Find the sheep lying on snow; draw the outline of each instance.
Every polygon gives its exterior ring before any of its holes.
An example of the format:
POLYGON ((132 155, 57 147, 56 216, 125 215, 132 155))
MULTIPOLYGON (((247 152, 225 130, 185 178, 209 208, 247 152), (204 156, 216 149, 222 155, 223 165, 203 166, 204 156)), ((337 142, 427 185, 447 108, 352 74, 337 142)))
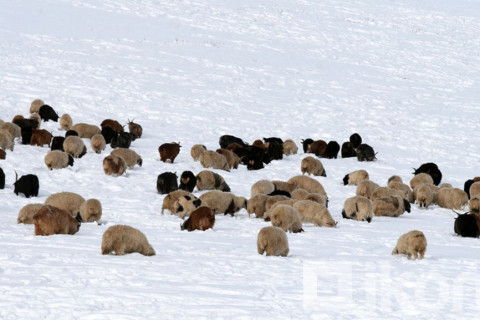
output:
POLYGON ((134 150, 123 148, 117 148, 113 150, 112 149, 111 155, 122 157, 125 161, 129 169, 133 169, 135 165, 139 165, 141 167, 143 163, 141 156, 137 154, 134 150))
POLYGON ((53 151, 49 151, 44 158, 44 161, 49 170, 65 168, 69 166, 73 166, 74 162, 74 158, 70 155, 65 152, 59 150, 55 150, 53 151))
POLYGON ((91 138, 90 142, 92 150, 96 153, 99 154, 106 148, 106 141, 103 135, 101 134, 96 134, 91 138))
POLYGON ((56 234, 70 234, 72 235, 79 231, 80 226, 80 222, 75 219, 64 210, 50 205, 46 205, 39 209, 37 213, 33 217, 35 228, 35 235, 42 235, 46 236, 56 234))
POLYGON ((378 198, 383 198, 393 196, 397 196, 407 200, 408 202, 408 196, 407 196, 405 191, 401 190, 394 189, 386 187, 380 187, 376 189, 375 189, 370 198, 372 202, 373 201, 378 198))
POLYGON ((133 122, 133 119, 132 121, 128 120, 127 126, 128 124, 130 134, 131 134, 134 139, 140 139, 143 133, 143 129, 142 126, 138 124, 133 122))
POLYGON ((34 223, 33 218, 34 215, 45 205, 40 203, 36 203, 32 204, 28 204, 23 207, 22 208, 18 214, 17 223, 32 224, 34 223))
POLYGON ((284 205, 280 205, 273 209, 270 216, 272 225, 280 228, 285 231, 289 231, 294 233, 303 232, 301 219, 299 214, 297 210, 290 206, 284 205))
POLYGON ((476 182, 475 182, 470 186, 469 193, 471 198, 476 197, 474 196, 480 195, 480 181, 476 182))
POLYGON ((76 217, 80 210, 81 205, 85 202, 84 198, 78 194, 71 192, 62 192, 56 193, 51 195, 46 199, 44 204, 56 207, 67 211, 72 217, 76 217))
POLYGON ((71 116, 68 114, 63 114, 60 119, 60 125, 61 129, 65 130, 66 131, 71 129, 73 125, 73 122, 71 116))
POLYGON ((264 252, 266 252, 266 256, 287 256, 289 252, 288 238, 285 232, 280 228, 272 226, 268 226, 261 229, 257 237, 257 250, 259 254, 263 255, 264 252))
POLYGON ((212 190, 207 192, 200 196, 200 199, 205 202, 208 206, 214 210, 215 214, 223 213, 226 214, 234 215, 234 213, 244 208, 247 209, 247 202, 246 198, 242 197, 235 196, 234 194, 228 192, 224 192, 216 190, 212 190))
POLYGON ((361 196, 356 196, 346 199, 342 213, 342 217, 346 219, 354 219, 360 221, 366 221, 370 223, 373 217, 373 205, 371 200, 365 197, 361 196))
POLYGON ((165 143, 159 146, 158 150, 160 155, 160 160, 165 163, 168 159, 172 164, 178 155, 181 147, 180 142, 176 143, 172 142, 173 143, 165 143))
POLYGON ((316 226, 321 227, 323 226, 328 227, 335 227, 336 224, 327 208, 323 205, 309 200, 301 200, 295 202, 292 207, 299 213, 302 222, 308 222, 312 223, 316 226))
POLYGON ((428 174, 424 173, 420 173, 416 175, 410 180, 410 187, 414 190, 416 186, 423 183, 432 184, 433 186, 433 181, 432 177, 428 174))
POLYGON ((298 148, 294 141, 290 139, 288 139, 283 142, 283 151, 284 155, 292 155, 297 154, 298 150, 298 148))
POLYGON ((102 207, 100 201, 96 199, 88 199, 82 203, 79 209, 79 212, 76 219, 82 222, 88 222, 99 221, 102 215, 102 207))
POLYGON ((325 195, 321 195, 317 193, 311 193, 303 189, 299 188, 294 190, 291 194, 291 198, 297 200, 310 200, 321 204, 327 207, 328 207, 328 199, 325 195))
POLYGON ((300 176, 295 176, 288 180, 287 182, 293 185, 297 188, 301 188, 306 190, 312 193, 319 193, 319 194, 327 196, 327 195, 322 185, 318 181, 313 178, 306 176, 298 175, 300 176))
POLYGON ((177 177, 176 173, 169 172, 165 172, 157 176, 157 189, 158 193, 163 194, 169 193, 178 189, 178 186, 177 177))
POLYGON ((223 177, 218 174, 208 170, 204 170, 197 174, 196 179, 196 186, 198 191, 209 190, 218 190, 226 192, 230 192, 230 188, 225 181, 223 177))
POLYGON ((423 163, 418 169, 414 169, 414 174, 416 175, 420 173, 424 173, 428 174, 432 177, 434 185, 439 185, 439 182, 440 184, 442 178, 442 174, 438 167, 435 163, 423 163))
POLYGON ((207 151, 207 149, 204 145, 198 144, 196 144, 192 146, 190 153, 194 161, 198 161, 200 157, 200 156, 203 152, 207 151))
POLYGON ((423 209, 429 208, 427 207, 431 204, 437 203, 436 202, 437 195, 432 189, 433 184, 422 183, 422 184, 417 185, 414 190, 415 199, 420 208, 425 208, 423 209))
POLYGON ((139 230, 129 226, 123 225, 116 225, 108 228, 104 233, 102 237, 102 243, 101 249, 102 251, 102 255, 110 254, 113 250, 116 255, 120 255, 137 252, 146 256, 151 256, 155 255, 155 251, 149 243, 145 235, 139 230))
POLYGON ((204 231, 208 229, 213 228, 215 221, 215 215, 212 209, 208 207, 203 206, 198 208, 191 213, 189 218, 181 225, 181 230, 185 230, 189 231, 199 230, 204 231))
POLYGON ((471 198, 469 202, 469 211, 473 214, 480 216, 480 196, 478 195, 476 196, 471 198))
POLYGON ((398 241, 396 246, 392 252, 392 255, 397 254, 407 254, 409 260, 413 254, 415 261, 418 257, 418 254, 420 254, 420 259, 423 259, 426 250, 427 242, 424 234, 420 231, 416 230, 413 230, 401 236, 398 241))
POLYGON ((123 157, 118 156, 114 155, 107 155, 103 160, 103 166, 104 172, 106 175, 119 176, 126 172, 127 164, 123 157))
POLYGON ((97 126, 84 123, 77 123, 71 127, 71 129, 77 132, 79 137, 82 138, 86 138, 91 139, 95 134, 99 134, 101 133, 101 129, 97 126))
POLYGON ((30 113, 38 113, 40 109, 41 106, 45 105, 44 101, 41 99, 36 99, 31 102, 30 110, 29 108, 30 113))
POLYGON ((315 176, 321 176, 326 177, 326 173, 322 163, 321 162, 321 161, 310 156, 308 156, 303 159, 302 160, 301 165, 301 169, 302 175, 306 173, 309 175, 313 174, 315 176))
POLYGON ((230 171, 230 168, 228 164, 227 159, 222 155, 214 151, 208 150, 206 151, 205 151, 200 155, 199 160, 201 164, 204 168, 210 168, 223 170, 228 171, 230 171))
POLYGON ((83 141, 80 137, 76 136, 69 136, 67 137, 66 137, 63 144, 63 148, 65 152, 69 154, 73 157, 76 158, 80 158, 87 153, 87 149, 83 141))
POLYGON ((363 180, 357 185, 356 194, 356 195, 365 197, 369 199, 370 199, 374 191, 378 188, 380 188, 380 186, 376 183, 372 181, 368 180, 363 180))
POLYGON ((37 197, 38 196, 39 186, 39 180, 37 176, 33 174, 22 175, 18 180, 18 175, 16 175, 16 181, 14 184, 14 192, 17 196, 20 193, 24 194, 26 198, 29 198, 33 196, 37 197))
POLYGON ((406 211, 410 213, 411 208, 410 204, 406 199, 396 196, 389 196, 391 197, 378 198, 373 201, 373 209, 375 216, 384 216, 397 217, 402 214, 406 211))
POLYGON ((408 202, 413 203, 415 199, 413 193, 412 189, 407 185, 401 182, 393 181, 392 181, 388 183, 387 187, 393 189, 404 191, 407 198, 408 202))
POLYGON ((359 185, 357 184, 364 180, 369 180, 369 175, 367 171, 365 170, 356 170, 346 175, 343 179, 344 186, 345 185, 359 185))
POLYGON ((209 206, 205 202, 192 195, 183 195, 185 196, 180 196, 174 203, 174 209, 175 211, 181 219, 183 219, 187 216, 190 216, 191 212, 192 212, 201 206, 209 206))
POLYGON ((467 214, 458 214, 457 218, 455 218, 454 227, 454 232, 459 235, 463 237, 468 237, 479 238, 479 224, 480 222, 478 217, 472 214, 465 213, 467 214))
POLYGON ((193 192, 197 182, 197 179, 193 172, 189 171, 184 171, 181 175, 179 189, 185 190, 189 192, 193 192))
POLYGON ((176 213, 174 208, 174 204, 177 199, 182 196, 189 195, 194 196, 189 193, 189 192, 182 190, 177 190, 173 191, 168 193, 168 194, 163 200, 161 213, 163 214, 165 209, 169 210, 172 214, 176 213))
POLYGON ((461 189, 457 188, 450 188, 442 188, 438 191, 437 196, 437 203, 440 207, 452 209, 461 210, 468 204, 468 197, 465 191, 461 189))

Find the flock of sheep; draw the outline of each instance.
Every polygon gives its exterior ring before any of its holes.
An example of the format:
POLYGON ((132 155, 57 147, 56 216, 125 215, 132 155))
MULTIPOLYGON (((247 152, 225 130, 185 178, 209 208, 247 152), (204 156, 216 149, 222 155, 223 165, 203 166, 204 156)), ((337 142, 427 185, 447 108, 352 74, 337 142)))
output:
MULTIPOLYGON (((320 182, 314 176, 328 176, 320 158, 337 158, 340 149, 342 158, 355 157, 360 161, 373 161, 377 157, 372 147, 363 143, 359 134, 355 133, 341 146, 335 141, 313 140, 309 138, 302 140, 303 152, 310 154, 302 159, 299 174, 286 181, 259 180, 251 186, 250 199, 233 194, 227 182, 220 174, 209 169, 230 171, 244 165, 250 170, 259 170, 272 161, 297 153, 298 148, 294 141, 272 137, 254 141, 251 145, 236 137, 227 134, 219 138, 220 149, 213 151, 198 143, 189 150, 193 161, 198 161, 205 169, 196 175, 189 171, 183 171, 179 180, 175 172, 164 172, 157 177, 157 192, 164 195, 161 214, 166 210, 184 220, 180 230, 206 230, 214 227, 216 214, 234 214, 243 209, 250 215, 270 221, 272 226, 261 228, 257 238, 258 254, 287 256, 289 252, 287 232, 296 233, 304 231, 303 224, 310 223, 319 227, 336 227, 337 223, 332 217, 328 209, 328 195, 320 182), (198 197, 193 193, 195 188, 199 191, 207 191, 198 197)), ((104 174, 118 176, 137 165, 142 166, 143 161, 140 155, 130 148, 131 141, 142 137, 143 128, 132 121, 128 122, 129 132, 124 132, 124 127, 116 120, 106 119, 99 126, 83 123, 73 124, 72 118, 67 113, 59 117, 55 111, 38 98, 32 102, 28 120, 22 116, 15 116, 11 123, 0 120, 0 159, 6 159, 6 150, 13 151, 16 137, 24 144, 42 146, 46 144, 52 149, 45 156, 44 161, 49 170, 70 167, 88 151, 82 139, 90 139, 91 150, 100 154, 109 143, 114 150, 103 159, 104 174), (66 131, 65 136, 52 136, 50 132, 40 129, 41 121, 59 120, 61 129, 66 131)), ((343 218, 371 222, 374 216, 396 217, 410 211, 412 203, 417 203, 420 208, 427 208, 432 204, 456 210, 463 210, 468 204, 470 212, 458 215, 454 225, 455 232, 461 236, 478 237, 480 232, 480 177, 465 181, 464 189, 454 188, 449 184, 440 184, 443 175, 435 163, 425 163, 416 170, 408 185, 398 176, 392 176, 384 187, 370 180, 368 172, 364 170, 353 171, 343 178, 344 185, 356 185, 356 195, 345 200, 342 213, 343 218)), ((43 204, 28 204, 21 209, 18 216, 18 223, 35 224, 35 235, 76 234, 83 222, 99 221, 102 215, 102 204, 96 199, 85 199, 74 192, 63 192, 50 195, 43 204)), ((156 255, 154 250, 143 233, 129 226, 116 225, 107 229, 102 236, 102 254, 122 254, 136 252, 146 255, 156 255)), ((424 258, 427 242, 422 231, 413 230, 400 237, 392 253, 424 258)), ((39 183, 37 175, 29 174, 16 179, 14 192, 29 197, 38 195, 39 183)), ((161 161, 173 163, 181 148, 180 143, 164 143, 158 149, 161 161)), ((5 174, 0 167, 0 189, 5 187, 5 174)))

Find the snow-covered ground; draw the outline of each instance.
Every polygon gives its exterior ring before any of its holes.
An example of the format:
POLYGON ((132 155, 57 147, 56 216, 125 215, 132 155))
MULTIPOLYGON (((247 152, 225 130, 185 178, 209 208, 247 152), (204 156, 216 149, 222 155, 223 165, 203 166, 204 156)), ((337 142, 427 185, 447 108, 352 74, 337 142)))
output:
MULTIPOLYGON (((412 176, 412 168, 430 160, 438 164, 446 182, 462 189, 464 181, 479 175, 480 153, 478 127, 480 116, 480 4, 479 0, 402 1, 232 1, 21 0, 2 1, 0 13, 0 119, 10 121, 17 113, 27 116, 31 100, 41 98, 61 114, 69 113, 75 121, 99 125, 103 119, 113 118, 124 124, 131 118, 143 126, 145 135, 130 147, 143 156, 144 164, 117 178, 104 175, 101 163, 109 148, 100 155, 90 152, 67 169, 48 171, 42 159, 49 149, 18 144, 0 164, 6 175, 6 188, 0 191, 0 319, 126 319, 231 318, 405 319, 410 317, 435 319, 470 318, 480 312, 480 241, 453 235, 454 212, 434 206, 423 211, 412 205, 412 211, 397 218, 377 217, 370 223, 341 219, 344 200, 355 194, 355 186, 342 186, 342 176, 356 169, 367 169, 373 181, 385 186, 390 175, 398 174, 408 183, 412 176), (344 141, 355 131, 378 152, 377 161, 363 164, 355 159, 322 159, 328 177, 317 177, 329 194, 329 210, 338 224, 337 228, 319 228, 305 223, 305 233, 289 234, 290 255, 286 258, 260 256, 256 251, 257 232, 269 223, 249 217, 244 209, 234 216, 218 216, 213 231, 180 232, 178 216, 160 214, 163 196, 156 192, 156 177, 163 172, 202 171, 201 165, 190 157, 190 146, 199 143, 216 150, 220 135, 233 134, 251 143, 258 138, 275 136, 300 142, 303 138, 344 141), (86 222, 74 236, 33 236, 33 226, 15 223, 20 209, 28 203, 42 202, 52 193, 69 191, 102 201, 104 226, 86 222), (141 255, 103 256, 100 251, 102 233, 113 224, 128 224, 143 231, 158 254, 150 258, 141 255), (424 231, 428 244, 425 260, 415 261, 390 254, 400 235, 415 228, 424 231), (20 175, 34 173, 41 179, 38 199, 13 195, 14 170, 20 175), (174 164, 159 162, 158 145, 179 140, 183 147, 174 164)), ((259 179, 286 180, 299 173, 303 151, 255 171, 247 171, 244 166, 230 172, 219 171, 236 195, 249 197, 251 185, 259 179)), ((63 135, 58 123, 48 122, 41 125, 56 135, 63 135)))

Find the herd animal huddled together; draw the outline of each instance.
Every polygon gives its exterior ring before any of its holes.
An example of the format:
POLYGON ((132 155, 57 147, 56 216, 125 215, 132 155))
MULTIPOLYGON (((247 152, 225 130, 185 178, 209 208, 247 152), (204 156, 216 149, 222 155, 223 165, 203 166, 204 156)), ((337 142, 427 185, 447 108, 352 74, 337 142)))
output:
MULTIPOLYGON (((295 233, 304 232, 303 223, 310 223, 318 227, 337 228, 337 223, 329 212, 327 192, 315 177, 327 177, 327 172, 320 158, 335 159, 341 151, 341 158, 356 157, 360 161, 375 161, 376 154, 371 146, 363 143, 359 134, 355 133, 341 146, 335 141, 306 139, 302 140, 303 151, 307 156, 302 159, 299 174, 285 181, 275 180, 259 180, 251 186, 250 200, 234 194, 224 178, 214 170, 231 171, 244 164, 248 170, 259 170, 273 161, 298 153, 298 148, 294 141, 272 137, 255 140, 251 145, 236 136, 224 135, 219 138, 220 149, 213 151, 200 144, 193 145, 189 151, 193 161, 198 161, 205 170, 195 174, 190 171, 184 171, 179 178, 175 172, 163 172, 157 176, 157 192, 163 195, 162 214, 166 210, 184 220, 180 227, 182 231, 206 230, 214 228, 216 214, 233 215, 244 208, 250 215, 270 221, 272 226, 262 228, 257 237, 257 249, 260 254, 287 256, 289 252, 287 232, 295 233), (203 193, 198 197, 194 193, 195 188, 203 193)), ((117 120, 105 119, 99 126, 85 123, 74 123, 70 115, 64 114, 60 117, 52 108, 39 99, 32 101, 29 119, 16 115, 11 122, 0 121, 0 157, 5 159, 7 150, 14 151, 15 138, 21 139, 22 144, 41 146, 47 145, 52 149, 45 156, 44 161, 49 170, 67 168, 88 152, 83 139, 90 139, 91 151, 101 154, 109 143, 114 150, 103 159, 103 168, 106 175, 118 176, 137 165, 142 167, 142 157, 130 148, 131 142, 142 137, 143 128, 132 121, 128 121, 129 132, 124 132, 124 127, 117 120), (65 136, 53 136, 48 131, 39 129, 42 121, 59 121, 62 129, 66 131, 65 136)), ((440 185, 442 174, 435 163, 426 163, 414 170, 414 176, 407 186, 400 177, 395 175, 388 179, 386 186, 382 186, 370 180, 367 170, 358 170, 348 173, 343 180, 344 185, 356 186, 356 196, 345 199, 341 217, 370 223, 375 216, 397 217, 411 210, 411 204, 416 202, 422 210, 434 204, 444 208, 462 210, 469 204, 470 212, 458 215, 454 223, 454 231, 461 236, 478 237, 480 233, 480 177, 465 181, 464 190, 445 184, 440 185)), ((20 210, 17 223, 35 224, 35 235, 74 234, 79 230, 81 223, 99 221, 102 215, 102 204, 96 199, 84 199, 81 195, 71 192, 62 192, 51 196, 42 204, 28 204, 20 210)), ((138 252, 145 255, 155 255, 154 250, 142 232, 129 226, 117 225, 106 229, 102 239, 102 254, 138 252)), ((414 230, 401 236, 392 253, 424 258, 427 243, 425 236, 421 231, 414 230)), ((29 197, 38 196, 39 182, 37 175, 29 174, 16 179, 14 192, 29 197)), ((180 142, 162 143, 158 149, 161 161, 173 164, 181 149, 180 142)), ((5 174, 0 167, 0 189, 5 185, 5 174)))

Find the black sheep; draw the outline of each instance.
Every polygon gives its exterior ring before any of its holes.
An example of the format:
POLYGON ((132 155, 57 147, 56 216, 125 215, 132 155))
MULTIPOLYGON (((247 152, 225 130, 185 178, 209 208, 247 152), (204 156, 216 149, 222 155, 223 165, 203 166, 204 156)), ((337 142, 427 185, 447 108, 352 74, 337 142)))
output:
POLYGON ((265 152, 264 163, 269 163, 273 160, 279 160, 283 159, 283 142, 277 141, 279 140, 274 140, 271 137, 272 140, 268 140, 264 138, 267 147, 266 148, 265 152))
POLYGON ((374 149, 370 146, 367 144, 362 144, 360 145, 359 145, 356 151, 357 151, 357 157, 358 161, 373 161, 376 159, 374 149))
POLYGON ((442 174, 438 167, 435 163, 424 163, 417 169, 414 168, 414 175, 416 175, 420 173, 425 173, 429 174, 432 178, 434 182, 434 184, 438 186, 440 183, 442 179, 442 174))
POLYGON ((113 149, 118 148, 124 148, 128 149, 130 146, 132 140, 131 138, 131 134, 127 132, 122 132, 124 133, 121 133, 117 136, 112 138, 110 144, 113 149))
POLYGON ((464 214, 458 214, 457 218, 455 218, 454 227, 454 232, 459 235, 463 237, 471 237, 475 238, 479 237, 479 228, 477 223, 477 219, 474 215, 466 213, 464 214))
POLYGON ((115 132, 115 130, 108 126, 103 126, 105 127, 102 127, 101 133, 105 140, 107 144, 110 144, 113 138, 117 138, 118 137, 118 133, 115 132))
POLYGON ((341 154, 342 158, 356 157, 357 155, 356 151, 351 142, 344 142, 342 145, 341 150, 341 154))
POLYGON ((306 138, 308 139, 301 140, 303 148, 304 153, 307 153, 309 147, 314 141, 314 140, 310 138, 306 138))
POLYGON ((65 138, 65 137, 60 136, 56 136, 52 138, 51 146, 51 150, 59 150, 64 151, 63 145, 65 138))
MULTIPOLYGON (((14 192, 17 196, 20 192, 24 194, 26 198, 29 198, 33 196, 38 196, 39 186, 39 180, 37 176, 32 174, 29 174, 22 176, 14 182, 14 192)), ((18 178, 18 174, 17 177, 18 178)))
POLYGON ((326 154, 328 159, 333 159, 333 158, 337 159, 338 153, 340 149, 340 148, 339 144, 335 141, 330 141, 327 145, 326 154))
POLYGON ((68 130, 67 132, 66 130, 65 137, 65 138, 69 136, 79 136, 77 131, 73 130, 68 130))
POLYGON ((350 136, 349 140, 352 144, 355 149, 356 149, 360 146, 362 142, 362 138, 361 137, 358 133, 355 133, 350 136))
POLYGON ((2 168, 0 168, 0 189, 4 189, 5 185, 5 176, 4 172, 2 168))
POLYGON ((167 194, 178 189, 177 175, 175 173, 169 172, 165 172, 161 174, 160 174, 157 179, 157 189, 158 193, 163 194, 167 194))
POLYGON ((46 122, 50 120, 53 120, 54 122, 58 122, 59 115, 58 117, 58 115, 51 106, 47 105, 42 105, 39 110, 39 114, 40 118, 46 122))
POLYGON ((190 171, 184 171, 181 176, 180 180, 180 184, 179 189, 181 189, 192 193, 196 185, 196 178, 194 174, 190 171))
POLYGON ((221 148, 226 149, 229 144, 233 143, 237 143, 243 146, 244 147, 245 147, 249 144, 246 143, 241 139, 237 137, 230 135, 224 135, 219 138, 219 144, 221 148))

